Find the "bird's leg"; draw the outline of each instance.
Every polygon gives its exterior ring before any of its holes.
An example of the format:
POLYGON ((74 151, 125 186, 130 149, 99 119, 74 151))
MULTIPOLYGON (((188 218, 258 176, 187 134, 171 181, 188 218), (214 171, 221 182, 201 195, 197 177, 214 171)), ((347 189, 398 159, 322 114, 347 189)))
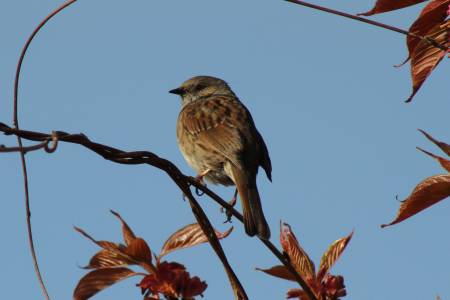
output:
MULTIPOLYGON (((222 206, 221 211, 222 212, 224 212, 224 210, 227 217, 227 218, 224 223, 230 222, 231 224, 232 212, 230 209, 224 209, 222 206)), ((237 198, 238 190, 236 189, 232 198, 228 203, 231 207, 234 207, 237 201, 237 198)))
POLYGON ((234 207, 236 205, 237 199, 238 190, 236 188, 232 199, 228 202, 230 206, 234 207))
POLYGON ((212 169, 208 169, 204 171, 199 174, 195 177, 201 184, 205 185, 204 183, 204 179, 203 179, 211 170, 212 169))
MULTIPOLYGON (((195 177, 198 182, 202 185, 206 187, 206 183, 205 183, 203 178, 212 170, 210 169, 206 169, 206 170, 202 172, 195 177)), ((196 188, 196 192, 197 196, 202 196, 204 193, 198 190, 200 189, 196 188)))
MULTIPOLYGON (((211 170, 212 169, 208 169, 195 176, 195 180, 200 184, 206 187, 206 184, 204 182, 203 177, 207 175, 211 170)), ((201 192, 196 186, 195 191, 195 192, 197 196, 201 196, 205 193, 201 192)), ((185 194, 182 194, 184 202, 186 199, 186 198, 185 194)))

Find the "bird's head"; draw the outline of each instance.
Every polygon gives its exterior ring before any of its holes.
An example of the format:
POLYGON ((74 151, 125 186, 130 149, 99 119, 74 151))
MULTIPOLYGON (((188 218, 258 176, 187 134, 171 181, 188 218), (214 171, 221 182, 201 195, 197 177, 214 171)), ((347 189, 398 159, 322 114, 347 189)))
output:
POLYGON ((215 77, 209 76, 196 76, 185 81, 180 87, 170 90, 169 93, 180 95, 182 99, 183 106, 191 102, 207 98, 211 96, 218 95, 234 95, 234 94, 228 85, 224 80, 215 77))

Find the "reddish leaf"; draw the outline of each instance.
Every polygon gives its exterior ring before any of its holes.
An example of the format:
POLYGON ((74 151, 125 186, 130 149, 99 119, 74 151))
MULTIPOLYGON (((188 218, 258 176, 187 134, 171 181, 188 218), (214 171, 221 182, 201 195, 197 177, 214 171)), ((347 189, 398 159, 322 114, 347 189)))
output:
POLYGON ((450 196, 450 174, 443 175, 436 175, 426 179, 416 186, 412 193, 401 205, 395 219, 391 223, 387 224, 381 225, 382 228, 398 223, 416 214, 421 211, 450 196))
POLYGON ((105 269, 101 269, 95 270, 89 273, 82 278, 79 282, 75 289, 73 298, 76 300, 83 300, 88 299, 100 291, 116 283, 117 282, 132 276, 139 275, 128 268, 107 268, 105 269))
MULTIPOLYGON (((81 228, 75 227, 74 228, 74 229, 93 242, 99 246, 104 249, 112 252, 118 254, 123 254, 122 249, 123 251, 124 246, 111 242, 107 241, 98 241, 93 238, 83 230, 81 228)), ((130 258, 129 258, 130 260, 132 259, 130 258)))
MULTIPOLYGON (((450 4, 450 0, 431 0, 425 7, 417 19, 412 25, 408 31, 412 33, 421 36, 425 36, 435 25, 440 24, 444 22, 447 16, 447 10, 450 4)), ((407 43, 409 55, 410 56, 417 45, 421 40, 410 35, 407 35, 407 43)))
POLYGON ((194 296, 201 295, 203 294, 207 287, 207 285, 205 281, 201 281, 199 277, 195 276, 190 279, 190 280, 187 285, 182 294, 184 300, 185 299, 193 299, 194 296))
POLYGON ((156 271, 153 273, 144 277, 142 281, 138 284, 141 288, 145 296, 154 296, 158 297, 158 294, 162 294, 168 297, 190 299, 198 295, 201 295, 207 287, 207 284, 196 276, 191 278, 189 273, 188 273, 183 265, 171 262, 164 262, 157 265, 156 271))
POLYGON ((335 276, 328 274, 326 274, 322 281, 321 288, 321 295, 325 295, 324 299, 336 299, 336 300, 347 295, 344 283, 344 278, 341 276, 335 276))
POLYGON ((432 142, 436 145, 444 152, 449 156, 450 156, 450 145, 443 142, 439 141, 435 139, 430 135, 426 132, 420 129, 418 130, 423 134, 432 142))
POLYGON ((272 276, 287 280, 293 281, 297 281, 296 280, 295 276, 284 266, 282 265, 277 265, 275 266, 274 266, 269 269, 264 269, 256 268, 256 270, 261 271, 272 276))
POLYGON ((136 237, 132 230, 131 229, 123 219, 120 215, 120 214, 112 210, 109 211, 114 215, 121 221, 122 225, 122 229, 124 241, 126 245, 130 245, 130 244, 136 237))
MULTIPOLYGON (((208 241, 199 224, 195 223, 186 226, 180 229, 170 236, 163 246, 160 254, 159 258, 173 251, 180 249, 191 247, 208 241)), ((215 230, 216 238, 221 239, 227 237, 233 229, 233 226, 230 229, 223 233, 215 230)))
MULTIPOLYGON (((434 46, 425 40, 420 40, 411 54, 411 73, 413 84, 413 90, 406 102, 410 102, 422 85, 426 79, 431 73, 443 58, 447 52, 447 51, 441 49, 434 46)), ((445 24, 437 24, 427 32, 426 37, 431 38, 440 44, 448 46, 448 34, 450 23, 448 20, 445 24)))
MULTIPOLYGON (((115 255, 109 255, 107 259, 113 261, 115 256, 119 259, 117 261, 109 262, 110 263, 118 265, 123 265, 124 262, 128 262, 128 264, 135 264, 139 265, 149 272, 153 272, 155 268, 151 263, 151 253, 149 248, 145 241, 139 238, 134 239, 128 247, 110 242, 106 241, 98 241, 94 239, 84 231, 76 226, 75 229, 76 230, 89 239, 105 250, 113 253, 115 255)), ((96 256, 100 254, 98 252, 90 261, 94 260, 94 266, 102 263, 96 260, 95 262, 96 256)), ((91 263, 87 266, 90 267, 91 263)))
POLYGON ((150 249, 148 245, 143 239, 139 238, 135 238, 130 244, 129 246, 124 249, 124 253, 128 255, 134 260, 138 262, 146 263, 150 263, 152 259, 152 254, 150 249))
POLYGON ((285 223, 280 226, 280 240, 282 248, 286 252, 290 259, 295 269, 305 280, 310 281, 315 281, 315 268, 314 264, 306 253, 301 247, 297 239, 288 224, 285 223))
POLYGON ((293 298, 297 298, 300 300, 310 300, 310 299, 307 294, 303 290, 299 289, 289 289, 287 293, 286 298, 290 299, 293 298))
POLYGON ((320 281, 328 272, 331 268, 339 258, 345 249, 347 245, 350 241, 353 235, 353 230, 349 235, 336 241, 332 243, 328 249, 324 254, 321 259, 318 275, 320 281))
POLYGON ((417 149, 434 158, 440 163, 443 168, 449 172, 450 172, 450 160, 444 158, 431 153, 418 147, 417 148, 417 149))
POLYGON ((377 0, 377 1, 374 7, 369 11, 364 13, 358 14, 359 15, 369 16, 372 15, 376 14, 395 10, 414 5, 426 1, 424 0, 377 0))
POLYGON ((87 266, 83 268, 87 269, 110 268, 111 267, 125 266, 134 263, 131 261, 126 259, 124 256, 108 250, 102 249, 93 256, 90 261, 88 266, 87 266))

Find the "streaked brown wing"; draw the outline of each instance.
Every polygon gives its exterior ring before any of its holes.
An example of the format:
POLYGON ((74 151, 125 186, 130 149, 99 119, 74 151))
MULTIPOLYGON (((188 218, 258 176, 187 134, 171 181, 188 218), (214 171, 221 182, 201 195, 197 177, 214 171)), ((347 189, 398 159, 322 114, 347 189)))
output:
POLYGON ((196 142, 202 145, 207 149, 221 153, 227 159, 237 166, 241 166, 240 158, 245 146, 245 137, 249 132, 249 113, 241 103, 226 96, 218 96, 198 103, 190 104, 183 108, 181 113, 182 123, 186 131, 197 137, 196 142))

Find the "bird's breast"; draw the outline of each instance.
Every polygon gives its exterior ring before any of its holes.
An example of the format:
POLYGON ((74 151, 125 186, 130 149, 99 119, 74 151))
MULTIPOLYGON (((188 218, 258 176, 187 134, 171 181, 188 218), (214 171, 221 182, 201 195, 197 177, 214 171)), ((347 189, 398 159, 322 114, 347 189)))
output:
POLYGON ((198 136, 190 133, 181 126, 177 126, 177 140, 180 151, 188 164, 199 174, 205 172, 206 170, 210 170, 205 179, 215 184, 230 185, 234 184, 227 174, 224 168, 226 161, 225 157, 217 151, 209 149, 199 141, 198 136))

